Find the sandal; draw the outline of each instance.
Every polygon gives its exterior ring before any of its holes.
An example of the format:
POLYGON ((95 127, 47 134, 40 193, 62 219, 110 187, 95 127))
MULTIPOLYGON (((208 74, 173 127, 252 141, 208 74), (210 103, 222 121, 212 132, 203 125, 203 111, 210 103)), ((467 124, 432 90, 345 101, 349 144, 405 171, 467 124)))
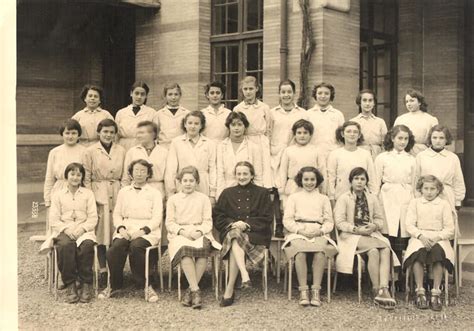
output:
POLYGON ((396 300, 392 298, 389 292, 388 287, 383 287, 379 289, 377 294, 374 299, 375 304, 379 306, 384 309, 391 310, 395 308, 396 304, 396 300))
POLYGON ((442 309, 442 305, 440 297, 441 291, 436 289, 432 289, 431 292, 430 308, 434 311, 441 311, 442 309))
POLYGON ((424 288, 420 289, 417 289, 416 292, 416 307, 419 309, 428 309, 428 302, 426 297, 425 290, 424 288))

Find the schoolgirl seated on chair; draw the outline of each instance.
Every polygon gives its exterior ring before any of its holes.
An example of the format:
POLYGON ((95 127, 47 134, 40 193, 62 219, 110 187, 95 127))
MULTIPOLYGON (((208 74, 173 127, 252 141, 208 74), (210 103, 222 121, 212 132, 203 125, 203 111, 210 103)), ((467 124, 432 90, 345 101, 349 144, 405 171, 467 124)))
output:
POLYGON ((371 281, 373 294, 375 303, 385 309, 394 309, 396 302, 389 292, 390 260, 392 256, 394 266, 399 266, 400 264, 395 254, 391 254, 390 241, 379 232, 383 226, 383 213, 376 196, 371 194, 366 190, 369 179, 367 171, 360 167, 356 167, 349 173, 350 190, 340 196, 336 203, 334 214, 337 228, 340 232, 338 239, 339 252, 336 261, 337 272, 352 274, 353 268, 354 254, 367 254, 368 260, 367 267, 371 281))
POLYGON ((50 216, 50 223, 54 245, 57 247, 58 259, 58 268, 61 274, 62 280, 67 289, 66 303, 88 302, 91 300, 91 292, 93 277, 92 268, 94 257, 94 244, 96 240, 94 231, 98 221, 96 203, 93 192, 84 187, 85 168, 79 163, 71 163, 65 168, 64 177, 68 184, 53 194, 51 203, 50 216), (78 293, 76 282, 82 285, 82 291, 78 293))
POLYGON ((212 209, 209 197, 203 193, 196 191, 200 179, 198 170, 192 166, 187 166, 182 169, 177 177, 180 183, 181 188, 179 192, 169 198, 167 205, 166 225, 168 232, 170 258, 174 267, 180 264, 188 281, 189 287, 182 299, 182 305, 186 307, 192 307, 195 309, 200 309, 202 305, 202 298, 199 283, 206 269, 208 259, 212 248, 219 249, 221 248, 220 244, 216 242, 212 235, 212 209))
POLYGON ((417 183, 417 190, 421 192, 422 196, 411 201, 408 208, 406 219, 406 225, 407 231, 411 236, 404 258, 403 269, 412 268, 414 275, 416 286, 416 307, 420 309, 428 309, 428 302, 426 296, 426 291, 423 285, 424 271, 424 266, 428 265, 432 265, 433 285, 431 292, 430 306, 432 310, 437 311, 443 310, 440 298, 441 291, 440 287, 443 276, 444 268, 446 268, 451 274, 454 268, 454 251, 450 244, 449 240, 454 239, 455 229, 452 210, 448 201, 440 198, 439 196, 443 191, 443 185, 439 179, 431 175, 427 175, 420 178, 417 183))
POLYGON ((302 167, 295 177, 296 184, 304 190, 289 195, 284 213, 283 224, 288 233, 282 246, 288 259, 295 258, 295 266, 299 283, 300 297, 299 304, 303 306, 321 306, 320 293, 321 283, 324 272, 327 257, 333 257, 337 252, 336 243, 328 236, 334 228, 334 224, 330 202, 328 197, 320 193, 317 188, 323 183, 325 177, 314 167, 302 167), (312 254, 312 270, 313 280, 311 288, 311 298, 310 300, 307 279, 307 254, 312 254))

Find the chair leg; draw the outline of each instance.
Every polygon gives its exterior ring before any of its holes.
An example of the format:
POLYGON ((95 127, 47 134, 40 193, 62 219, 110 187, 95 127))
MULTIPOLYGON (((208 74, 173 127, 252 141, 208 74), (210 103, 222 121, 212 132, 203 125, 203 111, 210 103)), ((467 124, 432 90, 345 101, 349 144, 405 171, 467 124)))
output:
POLYGON ((277 244, 277 252, 276 257, 277 261, 276 262, 277 284, 281 283, 280 282, 281 274, 281 241, 278 241, 277 244))
POLYGON ((172 262, 170 261, 169 271, 168 276, 168 289, 171 293, 172 283, 172 277, 173 271, 172 266, 172 262))
MULTIPOLYGON (((459 245, 455 262, 455 269, 457 270, 458 276, 458 288, 463 287, 462 286, 462 263, 461 259, 462 255, 462 245, 459 245)), ((459 291, 458 289, 456 290, 459 291)), ((458 292, 457 295, 458 297, 458 292)))
POLYGON ((395 272, 393 260, 393 253, 391 253, 390 256, 390 263, 391 281, 391 285, 390 287, 392 298, 395 299, 395 272))
POLYGON ((58 260, 58 256, 56 248, 54 248, 54 285, 53 283, 54 291, 54 295, 56 301, 58 298, 58 283, 59 279, 58 260))
POLYGON ((213 272, 215 280, 215 295, 217 302, 219 299, 219 274, 220 264, 220 260, 219 256, 215 255, 213 259, 214 265, 213 272))
POLYGON ((161 247, 159 244, 158 249, 158 256, 159 260, 157 262, 158 272, 159 270, 160 288, 161 292, 164 292, 164 283, 163 276, 162 259, 162 254, 161 247))
POLYGON ((288 296, 288 300, 291 300, 292 298, 292 276, 293 262, 293 258, 289 258, 291 259, 288 259, 288 296))
POLYGON ((444 269, 445 287, 445 306, 447 307, 449 304, 449 274, 447 269, 445 267, 444 269))
POLYGON ((411 267, 409 267, 406 269, 405 282, 405 302, 408 306, 409 301, 410 291, 411 291, 410 282, 411 267))
POLYGON ((149 284, 149 257, 150 249, 147 248, 145 254, 145 290, 144 288, 145 301, 149 302, 148 301, 149 297, 149 290, 148 292, 149 284))
POLYGON ((263 284, 264 296, 264 300, 267 301, 268 299, 268 250, 266 250, 265 253, 264 257, 263 276, 263 284))
POLYGON ((328 264, 327 273, 327 289, 328 303, 332 302, 331 301, 331 272, 332 262, 331 258, 327 258, 327 266, 328 264))
POLYGON ((358 264, 357 268, 358 276, 358 300, 359 304, 361 303, 362 299, 361 287, 362 275, 362 259, 360 255, 358 253, 357 255, 357 260, 358 264))
POLYGON ((177 271, 177 275, 178 291, 178 301, 181 302, 181 266, 182 265, 178 264, 177 271))
POLYGON ((97 245, 94 245, 94 270, 95 280, 94 278, 95 295, 96 299, 98 297, 99 289, 99 267, 98 254, 98 250, 97 245))

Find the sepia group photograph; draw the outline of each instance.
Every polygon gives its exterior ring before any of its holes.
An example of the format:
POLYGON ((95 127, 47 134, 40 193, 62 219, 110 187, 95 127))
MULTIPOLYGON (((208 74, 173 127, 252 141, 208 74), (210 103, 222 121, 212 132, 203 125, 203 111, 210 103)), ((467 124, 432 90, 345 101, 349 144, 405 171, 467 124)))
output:
POLYGON ((0 218, 0 330, 334 330, 424 330, 471 329, 474 318, 474 0, 6 0, 0 3, 0 30, 3 109, 0 113, 0 218))

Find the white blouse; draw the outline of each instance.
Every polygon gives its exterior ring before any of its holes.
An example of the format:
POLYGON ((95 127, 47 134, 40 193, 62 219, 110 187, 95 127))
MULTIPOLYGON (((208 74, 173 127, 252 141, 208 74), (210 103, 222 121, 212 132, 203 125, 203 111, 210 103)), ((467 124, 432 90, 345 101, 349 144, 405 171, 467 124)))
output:
POLYGON ((371 145, 377 145, 382 146, 385 136, 387 132, 387 127, 385 122, 383 119, 372 114, 366 116, 361 113, 350 120, 360 124, 362 133, 364 138, 364 144, 371 145))
POLYGON ((119 142, 125 149, 127 151, 138 143, 136 139, 137 127, 138 123, 145 121, 152 121, 153 118, 156 112, 154 109, 145 105, 140 106, 140 110, 135 115, 132 109, 134 105, 128 105, 127 107, 123 108, 117 112, 115 120, 118 126, 119 130, 118 134, 119 142))
POLYGON ((189 111, 183 107, 180 106, 176 112, 175 115, 169 110, 169 106, 166 105, 165 107, 157 111, 152 121, 158 125, 159 129, 159 133, 158 140, 160 145, 168 149, 170 144, 173 139, 183 134, 184 132, 182 129, 181 125, 184 118, 189 111))
POLYGON ((291 111, 287 112, 280 105, 270 110, 271 117, 270 132, 270 150, 272 156, 278 155, 285 148, 289 145, 293 137, 292 128, 293 124, 299 120, 307 118, 306 110, 296 105, 294 107, 291 111))
POLYGON ((249 136, 260 135, 264 135, 268 136, 270 134, 270 130, 271 118, 270 109, 268 105, 256 99, 256 103, 249 105, 243 101, 234 107, 233 111, 241 112, 245 114, 250 124, 249 128, 247 129, 247 133, 249 136))
POLYGON ((217 112, 210 106, 203 109, 200 111, 205 115, 206 121, 206 126, 202 134, 218 143, 228 137, 229 133, 228 129, 225 125, 226 120, 228 116, 232 111, 221 105, 217 112))
POLYGON ((308 120, 314 125, 314 133, 311 142, 322 150, 327 158, 328 153, 337 148, 339 144, 336 139, 335 132, 337 128, 343 125, 344 121, 344 116, 342 112, 334 108, 330 105, 326 111, 322 112, 317 104, 316 106, 308 110, 308 120))
POLYGON ((399 116, 395 119, 394 125, 406 125, 412 132, 415 138, 415 142, 418 144, 426 144, 428 139, 428 133, 432 127, 438 124, 438 119, 431 115, 426 112, 420 111, 415 112, 409 112, 399 116))
POLYGON ((84 144, 89 145, 94 142, 98 140, 97 128, 99 123, 100 122, 105 119, 113 119, 113 117, 108 111, 103 109, 99 107, 92 111, 86 107, 78 112, 71 117, 77 121, 81 124, 82 133, 80 138, 80 142, 84 144))
POLYGON ((373 194, 378 194, 382 185, 387 183, 394 184, 400 184, 404 186, 414 186, 415 182, 415 170, 416 162, 414 156, 413 156, 405 151, 399 152, 395 150, 384 152, 378 155, 374 162, 376 176, 374 179, 375 185, 373 194))
POLYGON ((348 151, 346 148, 342 147, 330 152, 327 163, 328 184, 327 189, 328 195, 331 200, 335 200, 339 198, 339 196, 345 192, 350 190, 351 184, 349 181, 349 175, 352 170, 357 167, 363 167, 368 173, 369 178, 368 187, 371 192, 376 192, 375 183, 375 173, 373 161, 371 154, 366 150, 359 147, 354 151, 348 151))

